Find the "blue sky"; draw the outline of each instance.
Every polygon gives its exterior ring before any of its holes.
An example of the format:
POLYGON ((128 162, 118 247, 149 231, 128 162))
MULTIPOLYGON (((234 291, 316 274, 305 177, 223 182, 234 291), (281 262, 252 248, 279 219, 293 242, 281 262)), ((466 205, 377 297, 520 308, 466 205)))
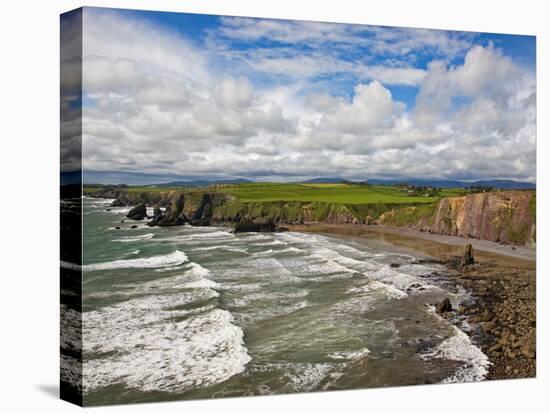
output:
POLYGON ((89 154, 84 167, 94 171, 119 171, 199 177, 243 177, 269 181, 289 174, 297 179, 319 176, 336 175, 352 179, 396 177, 535 180, 535 37, 528 36, 229 17, 176 13, 86 8, 84 16, 84 70, 85 154, 89 154))
MULTIPOLYGON (((222 16, 168 12, 158 12, 139 10, 122 10, 119 12, 131 18, 147 20, 157 27, 176 32, 190 41, 199 48, 208 47, 208 40, 211 34, 222 24, 222 16)), ((469 39, 472 45, 486 46, 491 43, 518 64, 531 71, 535 71, 536 36, 487 33, 482 33, 447 31, 441 31, 459 38, 469 39)), ((250 51, 261 48, 292 48, 297 51, 304 53, 313 52, 312 48, 306 45, 289 42, 274 41, 264 38, 248 41, 236 40, 230 41, 231 49, 238 51, 250 51)), ((333 94, 348 96, 352 94, 354 83, 357 79, 352 77, 347 77, 343 74, 331 74, 330 77, 320 76, 313 78, 320 81, 327 80, 328 85, 324 86, 333 94)), ((338 55, 343 59, 352 62, 368 58, 369 63, 384 65, 387 61, 387 56, 370 52, 368 46, 342 50, 338 55)), ((449 63, 457 65, 463 63, 466 50, 451 56, 443 56, 432 51, 414 53, 414 67, 423 69, 427 69, 428 63, 437 58, 449 59, 449 63)), ((418 91, 418 86, 396 85, 388 85, 388 88, 397 99, 406 103, 408 108, 412 108, 418 91)), ((284 77, 277 77, 283 79, 274 79, 263 74, 257 74, 252 78, 258 82, 285 82, 284 77)), ((321 50, 326 53, 334 52, 332 43, 324 45, 321 50)), ((383 27, 382 30, 393 31, 393 27, 383 27)), ((408 61, 401 56, 393 59, 408 61)), ((364 37, 369 38, 371 34, 365 33, 364 37)), ((363 25, 352 25, 360 29, 363 25)))

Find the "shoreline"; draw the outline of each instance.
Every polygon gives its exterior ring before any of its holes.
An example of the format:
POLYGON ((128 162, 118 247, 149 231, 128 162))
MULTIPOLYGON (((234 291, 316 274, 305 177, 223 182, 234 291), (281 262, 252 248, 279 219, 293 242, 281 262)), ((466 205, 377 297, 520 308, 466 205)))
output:
POLYGON ((526 267, 534 266, 536 258, 536 250, 528 247, 505 245, 490 241, 431 233, 405 228, 377 225, 308 223, 299 225, 284 225, 292 231, 321 233, 328 235, 348 237, 357 240, 375 240, 421 253, 437 259, 443 259, 449 256, 462 255, 465 246, 471 243, 478 257, 482 261, 500 260, 512 264, 520 264, 526 267))
POLYGON ((475 303, 439 314, 451 323, 458 317, 465 318, 472 329, 466 333, 489 359, 491 364, 485 380, 521 378, 534 378, 536 373, 536 268, 534 248, 532 254, 524 255, 526 248, 512 250, 509 246, 500 249, 496 243, 448 236, 438 237, 434 234, 415 231, 399 231, 381 226, 314 224, 288 226, 291 231, 318 233, 334 237, 349 239, 362 243, 383 243, 430 258, 445 265, 447 281, 468 290, 475 299, 475 303), (452 264, 452 257, 462 256, 466 244, 473 244, 475 264, 461 268, 452 264))

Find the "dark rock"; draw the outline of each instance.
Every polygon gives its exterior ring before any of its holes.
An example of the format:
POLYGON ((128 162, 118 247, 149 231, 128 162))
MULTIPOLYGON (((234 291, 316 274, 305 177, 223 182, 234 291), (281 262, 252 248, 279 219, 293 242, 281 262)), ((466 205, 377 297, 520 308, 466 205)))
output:
POLYGON ((408 293, 417 292, 425 290, 425 288, 419 283, 414 283, 407 287, 406 292, 408 293))
POLYGON ((397 263, 391 263, 390 266, 392 268, 397 268, 401 267, 401 264, 397 263))
POLYGON ((125 203, 118 198, 117 198, 109 205, 112 207, 125 207, 126 205, 125 203))
POLYGON ((471 244, 467 244, 469 245, 466 245, 462 263, 463 266, 469 266, 474 264, 474 261, 473 248, 471 244))
POLYGON ((111 211, 111 208, 107 208, 106 211, 109 212, 111 211))
POLYGON ((445 298, 443 301, 436 305, 436 311, 437 313, 441 313, 452 312, 453 310, 452 305, 449 298, 445 298))
POLYGON ((147 217, 146 205, 143 202, 130 210, 126 217, 135 220, 142 220, 147 217))
POLYGON ((131 228, 134 229, 139 227, 136 225, 132 225, 131 228))
POLYGON ((210 202, 210 198, 208 194, 204 194, 202 201, 201 199, 201 204, 195 213, 194 217, 188 222, 194 226, 210 226, 210 221, 213 215, 213 207, 210 202))
POLYGON ((158 218, 162 215, 162 211, 159 206, 155 206, 154 208, 153 215, 153 219, 157 219, 158 218))
POLYGON ((121 229, 121 227, 117 226, 116 225, 115 229, 121 229))
POLYGON ((277 227, 275 223, 271 220, 266 222, 255 222, 251 220, 243 219, 238 223, 236 223, 233 229, 234 233, 253 232, 273 232, 277 231, 277 227))
POLYGON ((185 205, 185 197, 183 193, 173 199, 171 204, 170 204, 163 213, 157 206, 154 211, 153 218, 148 224, 148 226, 158 226, 163 227, 183 225, 188 221, 187 218, 183 212, 183 209, 185 205))
POLYGON ((428 352, 432 349, 434 345, 430 338, 427 339, 419 338, 417 339, 416 348, 416 352, 419 353, 424 353, 428 352))

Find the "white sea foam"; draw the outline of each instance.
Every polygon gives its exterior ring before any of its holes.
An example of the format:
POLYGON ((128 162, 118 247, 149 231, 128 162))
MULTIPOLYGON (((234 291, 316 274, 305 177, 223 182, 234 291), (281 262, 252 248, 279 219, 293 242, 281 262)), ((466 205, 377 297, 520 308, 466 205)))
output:
MULTIPOLYGON (((439 358, 462 362, 463 364, 456 373, 442 381, 442 383, 471 382, 484 380, 488 372, 488 369, 491 363, 486 355, 476 346, 472 342, 468 335, 455 326, 452 326, 453 331, 453 335, 438 345, 434 351, 419 356, 423 359, 439 358)), ((433 306, 428 308, 430 313, 443 321, 443 318, 436 314, 433 306)))
POLYGON ((240 253, 247 253, 248 249, 246 248, 241 248, 228 245, 217 245, 213 246, 193 247, 193 251, 204 251, 223 250, 230 251, 240 253))
MULTIPOLYGON (((192 262, 182 269, 183 273, 162 277, 146 282, 126 284, 118 284, 114 286, 118 289, 114 292, 102 293, 101 297, 110 296, 132 296, 148 294, 170 293, 178 289, 218 289, 219 285, 214 281, 209 279, 210 271, 196 263, 192 262)), ((219 293, 212 290, 208 297, 218 297, 219 293)))
POLYGON ((216 280, 222 280, 225 282, 229 282, 233 281, 241 283, 246 278, 252 278, 257 282, 269 282, 270 284, 285 283, 296 281, 300 281, 300 278, 293 276, 292 272, 288 269, 279 261, 274 258, 255 257, 245 261, 238 259, 227 262, 227 266, 220 267, 216 273, 216 280))
POLYGON ((254 243, 255 246, 260 246, 264 247, 265 246, 269 246, 283 245, 287 244, 283 242, 275 239, 270 240, 268 239, 266 240, 262 238, 261 241, 261 242, 254 243))
POLYGON ((152 239, 155 235, 152 233, 148 233, 146 234, 135 236, 125 237, 118 239, 114 239, 111 241, 116 242, 138 242, 152 239))
POLYGON ((128 268, 155 268, 173 266, 184 263, 188 260, 187 256, 181 250, 177 250, 169 254, 154 256, 144 258, 140 258, 123 260, 117 260, 109 262, 90 264, 83 266, 83 270, 88 271, 106 270, 128 268))
POLYGON ((82 270, 82 266, 75 264, 74 263, 61 260, 60 263, 60 267, 67 269, 73 270, 80 271, 82 270))
POLYGON ((125 214, 129 213, 132 208, 130 207, 110 207, 110 211, 105 211, 106 214, 125 214))
POLYGON ((362 349, 351 351, 343 351, 335 352, 329 355, 330 358, 338 360, 353 361, 363 358, 369 354, 370 352, 368 348, 362 348, 362 349))
POLYGON ((62 328, 60 334, 60 344, 61 348, 74 351, 81 350, 82 344, 81 337, 82 339, 82 313, 70 308, 65 305, 61 305, 60 310, 60 321, 62 328))
POLYGON ((88 202, 88 200, 93 200, 92 202, 95 204, 105 205, 106 204, 110 204, 116 200, 113 198, 86 198, 86 202, 88 202))
POLYGON ((414 283, 418 283, 419 279, 418 277, 401 271, 395 270, 386 265, 378 264, 377 269, 379 270, 373 270, 368 272, 369 276, 384 283, 393 285, 394 286, 401 290, 406 290, 408 286, 414 283))
POLYGON ((402 299, 408 297, 407 293, 404 292, 391 285, 374 280, 372 280, 362 286, 348 289, 348 293, 370 293, 375 292, 384 296, 389 299, 402 299))
POLYGON ((332 259, 326 260, 321 257, 316 255, 313 255, 309 257, 314 260, 300 260, 292 264, 293 271, 302 276, 310 277, 327 278, 328 276, 349 277, 355 273, 354 270, 342 265, 332 259))
POLYGON ((335 367, 333 364, 323 363, 298 363, 296 364, 292 364, 292 369, 296 372, 285 374, 285 376, 289 381, 289 382, 295 390, 300 392, 305 391, 310 391, 318 388, 321 383, 335 367))
POLYGON ((250 293, 241 295, 241 296, 234 300, 233 305, 238 306, 249 306, 255 302, 260 302, 269 301, 272 303, 276 304, 284 300, 294 299, 298 299, 303 298, 309 295, 309 291, 305 289, 295 289, 297 290, 271 292, 267 292, 264 290, 258 291, 254 291, 250 293))
POLYGON ((82 366, 81 362, 74 358, 70 356, 66 355, 62 353, 60 357, 60 377, 61 381, 65 382, 75 387, 78 391, 82 391, 82 387, 83 373, 82 366))
POLYGON ((364 272, 373 270, 378 268, 379 265, 370 260, 364 258, 360 260, 345 256, 332 249, 320 247, 315 249, 315 256, 324 258, 332 260, 352 270, 360 272, 364 272))
POLYGON ((188 232, 170 237, 164 237, 157 240, 162 242, 181 243, 189 245, 200 245, 200 247, 204 247, 204 244, 208 244, 217 243, 230 240, 234 238, 234 235, 226 231, 220 231, 198 232, 192 231, 194 232, 188 232))
POLYGON ((178 322, 165 320, 163 314, 148 310, 156 316, 152 321, 141 320, 136 324, 133 309, 110 316, 108 312, 91 316, 85 315, 89 343, 85 341, 96 352, 116 351, 115 355, 104 358, 87 360, 84 366, 84 391, 88 392, 96 388, 122 382, 128 387, 148 391, 180 392, 192 389, 209 386, 222 382, 243 371, 250 358, 244 345, 242 330, 233 324, 231 314, 225 310, 217 309, 178 322))
POLYGON ((195 232, 191 234, 187 235, 187 238, 192 240, 195 239, 221 239, 230 238, 234 237, 233 234, 227 231, 213 231, 209 232, 201 232, 197 233, 195 232))

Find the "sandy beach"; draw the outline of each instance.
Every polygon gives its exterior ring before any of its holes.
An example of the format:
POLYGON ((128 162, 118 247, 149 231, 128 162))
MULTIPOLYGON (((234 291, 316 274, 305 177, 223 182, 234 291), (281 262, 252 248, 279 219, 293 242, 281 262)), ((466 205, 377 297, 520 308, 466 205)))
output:
POLYGON ((407 229, 378 226, 323 224, 290 225, 291 231, 312 232, 368 243, 386 243, 403 250, 425 256, 427 260, 433 260, 446 264, 447 270, 444 276, 450 282, 469 290, 477 300, 472 304, 464 305, 441 315, 452 321, 461 316, 465 316, 471 329, 468 334, 490 359, 491 363, 487 379, 531 378, 536 376, 536 252, 534 248, 508 246, 484 240, 478 240, 424 233, 407 229), (472 244, 476 263, 468 267, 455 266, 452 259, 463 255, 466 244, 472 244))
POLYGON ((360 241, 361 239, 376 240, 396 246, 422 253, 435 258, 443 258, 454 255, 461 255, 466 245, 471 244, 476 252, 478 260, 483 261, 497 260, 502 262, 529 267, 533 266, 536 259, 536 250, 532 248, 499 244, 491 241, 443 235, 418 231, 404 228, 374 225, 332 224, 318 223, 295 225, 288 226, 294 231, 323 233, 329 235, 350 237, 360 241))

